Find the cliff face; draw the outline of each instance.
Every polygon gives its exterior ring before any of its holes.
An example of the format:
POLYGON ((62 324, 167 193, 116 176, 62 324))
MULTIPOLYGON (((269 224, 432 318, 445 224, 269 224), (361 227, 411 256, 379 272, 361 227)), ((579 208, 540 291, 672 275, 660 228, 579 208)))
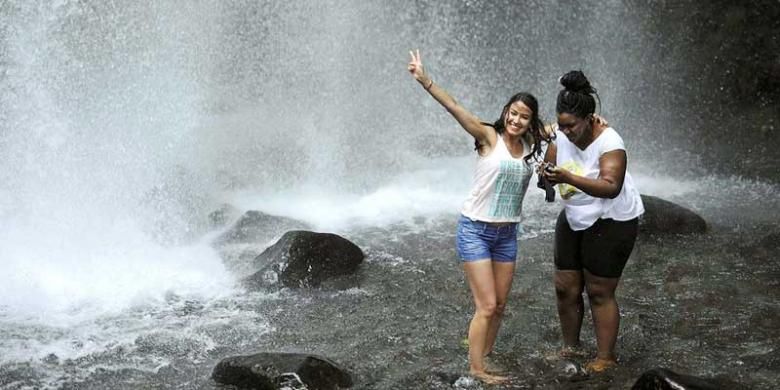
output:
POLYGON ((780 56, 780 0, 767 0, 736 2, 718 0, 709 2, 686 1, 682 2, 661 1, 649 8, 654 29, 679 58, 678 92, 669 96, 676 101, 671 105, 681 109, 672 115, 690 131, 689 135, 680 137, 689 144, 688 150, 699 150, 702 164, 715 171, 774 181, 780 180, 777 167, 780 162, 780 56))

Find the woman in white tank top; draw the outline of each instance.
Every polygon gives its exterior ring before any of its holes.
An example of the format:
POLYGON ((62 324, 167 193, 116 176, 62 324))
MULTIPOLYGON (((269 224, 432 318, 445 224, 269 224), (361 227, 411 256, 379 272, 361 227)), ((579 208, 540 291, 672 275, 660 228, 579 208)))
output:
POLYGON ((485 362, 485 357, 492 351, 514 275, 517 246, 517 227, 522 218, 522 204, 533 170, 529 160, 541 156, 541 140, 548 140, 538 113, 538 101, 528 93, 516 93, 504 107, 500 118, 493 124, 483 122, 459 104, 424 72, 419 52, 412 52, 408 70, 430 95, 451 113, 466 132, 474 138, 478 154, 472 189, 463 205, 456 235, 457 250, 474 299, 476 310, 470 323, 468 337, 470 374, 487 383, 500 383, 508 378, 501 376, 485 362))

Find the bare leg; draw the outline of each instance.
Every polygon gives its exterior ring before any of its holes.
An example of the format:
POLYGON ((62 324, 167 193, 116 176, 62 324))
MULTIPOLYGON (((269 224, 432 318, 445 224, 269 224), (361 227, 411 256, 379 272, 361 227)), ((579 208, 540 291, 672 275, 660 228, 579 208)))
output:
POLYGON ((596 357, 602 360, 615 361, 615 353, 614 353, 620 321, 619 308, 615 296, 615 291, 619 282, 619 278, 609 278, 596 276, 586 271, 584 272, 586 288, 588 294, 596 335, 598 352, 596 357))
POLYGON ((491 320, 496 312, 496 291, 492 265, 490 259, 464 262, 463 267, 475 302, 476 310, 469 327, 469 352, 470 374, 488 383, 497 383, 507 379, 485 373, 484 358, 488 331, 491 320))
POLYGON ((507 298, 511 289, 515 268, 515 262, 494 262, 492 264, 495 285, 496 303, 496 308, 494 316, 491 320, 487 335, 484 354, 486 355, 492 352, 501 323, 506 306, 507 298))
POLYGON ((583 320, 584 304, 582 295, 583 287, 583 275, 581 271, 557 270, 554 277, 558 311, 564 345, 564 348, 575 348, 579 346, 580 338, 580 332, 583 320))

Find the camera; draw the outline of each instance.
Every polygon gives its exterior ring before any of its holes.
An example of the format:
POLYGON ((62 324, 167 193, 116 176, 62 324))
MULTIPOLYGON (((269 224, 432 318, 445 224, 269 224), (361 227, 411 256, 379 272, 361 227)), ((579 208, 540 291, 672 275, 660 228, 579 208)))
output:
MULTIPOLYGON (((543 173, 540 172, 538 176, 537 187, 545 190, 545 201, 550 202, 554 202, 555 198, 555 189, 552 183, 547 180, 543 173)), ((553 173, 555 165, 550 163, 545 163, 543 170, 549 173, 553 173)))

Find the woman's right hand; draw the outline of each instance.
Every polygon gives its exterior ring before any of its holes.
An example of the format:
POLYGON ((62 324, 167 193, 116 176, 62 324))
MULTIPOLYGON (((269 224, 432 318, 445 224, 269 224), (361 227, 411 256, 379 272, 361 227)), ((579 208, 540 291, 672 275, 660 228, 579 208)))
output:
POLYGON ((415 52, 411 51, 410 50, 411 60, 408 65, 408 70, 413 77, 419 82, 424 85, 429 85, 430 79, 426 73, 425 73, 420 54, 419 49, 415 52))

